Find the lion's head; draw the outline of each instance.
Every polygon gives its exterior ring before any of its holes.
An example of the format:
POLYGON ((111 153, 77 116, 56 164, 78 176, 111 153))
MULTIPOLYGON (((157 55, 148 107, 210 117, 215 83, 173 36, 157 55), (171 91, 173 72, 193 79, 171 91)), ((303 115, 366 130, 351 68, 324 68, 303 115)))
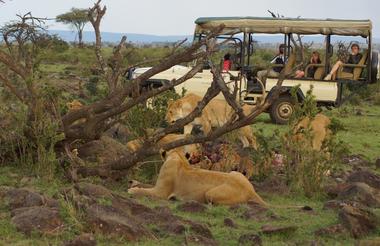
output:
POLYGON ((165 120, 170 124, 173 124, 175 121, 184 117, 183 112, 183 104, 181 100, 176 100, 178 101, 169 101, 165 120))

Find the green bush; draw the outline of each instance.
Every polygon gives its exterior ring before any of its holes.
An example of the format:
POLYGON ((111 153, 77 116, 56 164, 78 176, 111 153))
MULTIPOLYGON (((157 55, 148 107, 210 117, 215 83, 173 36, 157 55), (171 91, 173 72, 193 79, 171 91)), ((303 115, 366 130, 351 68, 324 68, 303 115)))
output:
POLYGON ((181 96, 177 94, 174 90, 171 90, 152 98, 141 104, 135 106, 127 112, 124 118, 123 122, 130 130, 137 137, 146 136, 148 129, 155 129, 166 126, 165 117, 168 105, 169 100, 175 100, 180 98, 181 96))
POLYGON ((303 138, 296 141, 294 139, 294 129, 305 116, 312 120, 318 112, 318 108, 310 88, 302 105, 297 104, 295 113, 290 121, 288 130, 282 139, 282 148, 281 153, 283 154, 285 163, 285 172, 288 182, 295 191, 301 191, 307 196, 312 196, 320 192, 324 181, 329 172, 334 169, 344 153, 347 153, 347 147, 342 143, 337 143, 335 136, 336 132, 344 127, 337 119, 333 119, 329 127, 331 130, 331 136, 323 142, 321 150, 315 150, 312 146, 313 134, 310 125, 305 129, 301 129, 303 138))

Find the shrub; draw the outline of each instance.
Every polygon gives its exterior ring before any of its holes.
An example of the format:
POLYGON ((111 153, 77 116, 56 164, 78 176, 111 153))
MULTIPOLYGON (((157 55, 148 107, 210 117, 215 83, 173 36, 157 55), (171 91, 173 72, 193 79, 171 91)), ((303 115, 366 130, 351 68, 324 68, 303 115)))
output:
POLYGON ((165 117, 168 105, 169 100, 175 100, 181 97, 174 91, 168 91, 148 100, 144 103, 138 105, 129 110, 124 118, 123 122, 136 137, 146 136, 149 129, 155 129, 166 126, 165 117))
POLYGON ((341 143, 337 143, 334 136, 337 131, 343 128, 342 123, 335 119, 332 119, 332 122, 329 127, 332 132, 332 136, 323 143, 321 150, 316 150, 312 148, 313 133, 310 126, 305 129, 302 129, 303 138, 297 141, 294 141, 294 129, 304 117, 308 117, 312 119, 316 116, 318 109, 312 94, 312 87, 308 92, 302 105, 296 105, 296 112, 290 121, 288 130, 282 139, 282 152, 284 156, 285 172, 288 182, 293 189, 297 191, 301 191, 307 196, 311 196, 319 192, 320 192, 323 182, 329 172, 333 170, 343 154, 347 152, 347 149, 345 145, 341 143))
POLYGON ((0 105, 0 114, 4 117, 0 123, 0 164, 17 165, 33 172, 38 175, 43 176, 49 179, 53 177, 58 168, 58 160, 56 156, 55 147, 58 142, 62 140, 64 136, 58 131, 59 127, 57 119, 53 118, 51 114, 47 112, 48 107, 46 98, 56 98, 54 90, 50 90, 45 87, 41 96, 43 100, 37 98, 33 110, 29 110, 24 105, 17 103, 11 98, 5 103, 0 105))

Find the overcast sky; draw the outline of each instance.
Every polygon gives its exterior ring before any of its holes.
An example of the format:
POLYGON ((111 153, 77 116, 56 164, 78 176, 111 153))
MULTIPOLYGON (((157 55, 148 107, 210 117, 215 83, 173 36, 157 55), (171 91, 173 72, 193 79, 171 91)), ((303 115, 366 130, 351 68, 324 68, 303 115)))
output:
MULTIPOLYGON (((206 16, 269 16, 268 9, 281 13, 287 17, 324 18, 357 19, 372 19, 374 36, 380 38, 380 0, 315 0, 311 1, 305 0, 224 0, 189 0, 185 1, 175 0, 102 0, 108 9, 102 25, 102 31, 113 32, 165 35, 180 35, 193 33, 194 21, 197 17, 206 16)), ((15 15, 31 11, 36 16, 53 18, 57 15, 67 11, 72 7, 86 8, 93 5, 94 0, 5 0, 5 4, 0 4, 0 24, 15 19, 15 15)), ((52 22, 48 22, 51 29, 68 30, 66 26, 52 22)), ((91 30, 90 25, 85 28, 91 30)))

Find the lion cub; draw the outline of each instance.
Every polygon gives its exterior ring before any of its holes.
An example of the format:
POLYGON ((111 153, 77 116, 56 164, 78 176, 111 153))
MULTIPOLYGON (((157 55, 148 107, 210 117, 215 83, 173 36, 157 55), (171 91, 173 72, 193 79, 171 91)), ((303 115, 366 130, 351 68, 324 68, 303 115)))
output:
MULTIPOLYGON (((184 127, 184 134, 191 134, 193 127, 200 124, 205 135, 211 131, 212 127, 220 127, 229 121, 228 120, 234 115, 234 110, 230 106, 225 100, 216 99, 212 99, 206 106, 203 110, 201 116, 194 119, 194 121, 184 127)), ((202 100, 202 97, 190 93, 178 100, 169 103, 167 112, 166 117, 167 122, 170 124, 174 123, 175 121, 185 117, 191 113, 197 106, 198 102, 202 100)), ((246 126, 237 130, 239 134, 239 138, 242 143, 244 148, 245 147, 251 146, 257 150, 256 140, 253 133, 251 126, 246 126)), ((246 115, 250 113, 253 107, 245 105, 242 107, 246 115)))
POLYGON ((172 150, 168 152, 163 151, 162 155, 165 161, 160 170, 158 178, 154 187, 148 188, 135 187, 128 190, 128 193, 133 194, 147 195, 165 199, 175 198, 181 200, 193 200, 204 203, 208 203, 228 205, 232 205, 252 201, 264 206, 268 206, 255 191, 253 186, 244 175, 238 172, 234 172, 226 173, 195 168, 191 167, 183 154, 177 150, 172 150))

